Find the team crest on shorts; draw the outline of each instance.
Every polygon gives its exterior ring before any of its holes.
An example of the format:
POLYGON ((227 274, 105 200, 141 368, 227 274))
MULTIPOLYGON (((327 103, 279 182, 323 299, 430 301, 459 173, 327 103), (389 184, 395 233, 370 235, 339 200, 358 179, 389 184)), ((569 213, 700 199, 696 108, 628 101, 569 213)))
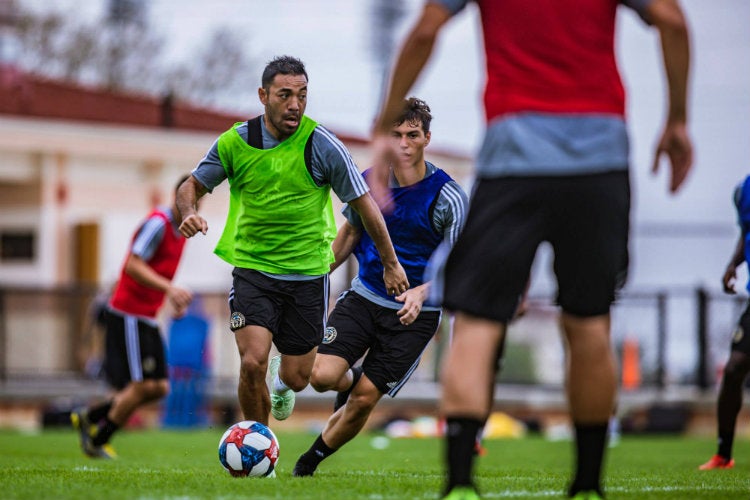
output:
POLYGON ((145 373, 149 373, 149 374, 154 372, 156 368, 156 362, 155 358, 151 357, 147 357, 142 360, 142 371, 145 373))
POLYGON ((239 329, 245 326, 246 322, 245 318, 243 314, 239 312, 233 312, 230 317, 230 327, 232 331, 239 329))
POLYGON ((330 327, 326 327, 323 338, 323 344, 328 344, 332 343, 335 339, 337 335, 337 331, 335 327, 329 326, 330 327))
POLYGON ((738 326, 736 330, 733 335, 733 342, 734 344, 738 344, 742 339, 744 335, 744 331, 742 327, 743 326, 738 326))

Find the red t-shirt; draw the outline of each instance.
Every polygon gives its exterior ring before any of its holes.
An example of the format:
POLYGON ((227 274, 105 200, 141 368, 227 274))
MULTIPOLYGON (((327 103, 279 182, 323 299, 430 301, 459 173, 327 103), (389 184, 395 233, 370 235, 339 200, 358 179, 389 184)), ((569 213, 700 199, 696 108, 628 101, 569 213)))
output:
MULTIPOLYGON (((113 294, 110 304, 112 308, 132 315, 155 318, 165 298, 164 292, 146 286, 139 283, 126 273, 123 265, 119 281, 113 294)), ((152 268, 160 275, 170 280, 174 277, 186 242, 185 238, 175 232, 172 227, 171 221, 168 215, 159 210, 154 210, 148 218, 158 217, 164 220, 165 229, 160 243, 147 263, 152 268)), ((138 233, 137 231, 132 239, 131 247, 138 233)))
POLYGON ((499 116, 522 112, 563 113, 595 113, 624 115, 625 95, 615 60, 614 45, 615 18, 618 0, 577 0, 573 3, 559 0, 479 0, 486 56, 487 75, 484 102, 488 122, 499 116))

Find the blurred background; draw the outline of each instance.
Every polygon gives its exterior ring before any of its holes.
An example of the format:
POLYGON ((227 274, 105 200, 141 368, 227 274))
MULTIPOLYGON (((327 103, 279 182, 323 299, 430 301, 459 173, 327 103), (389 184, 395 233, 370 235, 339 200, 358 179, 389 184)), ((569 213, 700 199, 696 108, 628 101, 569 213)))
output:
MULTIPOLYGON (((57 408, 107 393, 99 374, 102 332, 96 316, 119 272, 133 231, 153 205, 170 203, 175 181, 194 167, 222 131, 263 111, 256 95, 264 65, 276 55, 290 54, 305 61, 310 79, 307 114, 332 130, 350 149, 361 171, 369 166, 368 134, 395 49, 421 8, 422 0, 278 0, 273 2, 174 0, 0 0, 0 425, 36 426, 57 408)), ((735 324, 747 300, 747 270, 742 266, 736 297, 722 294, 720 280, 739 234, 732 198, 734 187, 749 173, 750 143, 750 3, 743 0, 681 0, 693 32, 690 104, 691 131, 696 147, 696 167, 680 194, 667 194, 667 168, 651 175, 652 152, 665 112, 666 89, 657 34, 626 8, 621 8, 616 45, 620 69, 627 88, 634 197, 630 279, 613 311, 613 334, 623 374, 622 414, 666 406, 677 408, 683 424, 711 417, 717 384, 735 324)), ((222 230, 229 193, 225 184, 206 197, 201 209, 209 222, 209 234, 190 240, 176 279, 198 295, 188 322, 173 322, 165 309, 162 320, 176 379, 185 399, 167 404, 178 415, 196 415, 177 424, 205 423, 233 412, 239 362, 228 324, 227 293, 231 285, 231 268, 211 252, 222 230)), ((481 140, 483 66, 476 8, 469 6, 443 34, 431 64, 412 93, 430 103, 434 117, 428 157, 471 190, 472 157, 481 140)), ((529 312, 511 327, 506 358, 497 389, 497 406, 523 415, 543 409, 549 414, 562 413, 563 356, 556 323, 550 251, 542 246, 533 272, 529 312)), ((434 414, 438 365, 449 327, 445 323, 418 370, 395 402, 384 401, 385 410, 400 403, 434 414)), ((332 274, 332 298, 345 288, 356 268, 354 263, 332 274)), ((318 395, 308 389, 300 396, 302 406, 328 405, 333 395, 318 395)))

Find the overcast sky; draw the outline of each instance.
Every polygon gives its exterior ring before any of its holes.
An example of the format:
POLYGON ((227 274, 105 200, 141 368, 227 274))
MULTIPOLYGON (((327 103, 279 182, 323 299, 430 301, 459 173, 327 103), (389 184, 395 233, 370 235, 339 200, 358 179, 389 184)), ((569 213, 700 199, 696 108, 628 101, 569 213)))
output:
MULTIPOLYGON (((635 222, 701 223, 733 230, 735 217, 730 199, 732 189, 750 169, 750 0, 681 0, 692 28, 693 56, 690 101, 691 130, 696 146, 696 166, 684 190, 676 196, 667 196, 666 168, 655 180, 649 173, 654 143, 661 126, 665 107, 665 85, 661 69, 658 36, 625 8, 621 8, 618 27, 617 48, 621 72, 629 92, 628 115, 631 132, 635 222)), ((240 101, 226 98, 234 110, 250 113, 258 110, 254 89, 258 86, 262 64, 277 55, 288 54, 298 56, 306 63, 310 79, 310 98, 307 114, 341 134, 366 137, 376 109, 382 75, 371 54, 371 2, 343 0, 275 0, 270 2, 225 0, 146 0, 152 25, 167 38, 167 56, 183 58, 218 25, 244 34, 248 54, 259 61, 258 74, 248 75, 249 95, 240 101)), ((481 100, 483 71, 476 10, 472 7, 458 17, 441 37, 433 62, 412 93, 429 102, 434 114, 432 146, 472 155, 480 144, 483 127, 481 100)), ((73 1, 20 0, 36 7, 74 8, 82 15, 98 15, 107 4, 106 0, 73 1)), ((406 16, 397 29, 402 35, 419 11, 422 0, 404 0, 406 16)))

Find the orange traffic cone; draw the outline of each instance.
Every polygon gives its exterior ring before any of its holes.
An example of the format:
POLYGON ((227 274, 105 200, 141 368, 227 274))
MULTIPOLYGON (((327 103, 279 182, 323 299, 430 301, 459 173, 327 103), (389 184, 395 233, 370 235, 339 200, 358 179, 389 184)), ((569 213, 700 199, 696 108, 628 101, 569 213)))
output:
POLYGON ((622 386, 624 390, 635 390, 640 386, 641 378, 639 356, 639 348, 637 339, 624 339, 622 347, 622 386))

